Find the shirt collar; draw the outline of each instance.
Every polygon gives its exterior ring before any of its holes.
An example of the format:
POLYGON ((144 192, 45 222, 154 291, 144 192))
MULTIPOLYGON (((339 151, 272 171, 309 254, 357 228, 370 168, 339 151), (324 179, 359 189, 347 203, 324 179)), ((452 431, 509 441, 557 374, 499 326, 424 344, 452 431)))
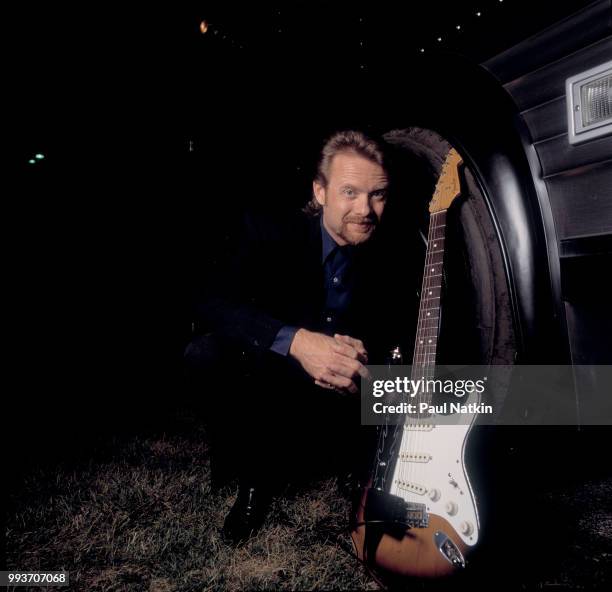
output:
POLYGON ((322 263, 324 263, 331 254, 337 249, 339 252, 341 257, 345 259, 352 259, 359 247, 355 247, 354 245, 348 245, 340 246, 327 231, 323 223, 323 216, 321 213, 320 222, 322 242, 322 263))
POLYGON ((338 245, 325 228, 323 221, 323 215, 321 214, 320 218, 320 222, 322 241, 322 262, 324 263, 329 255, 333 252, 338 245))

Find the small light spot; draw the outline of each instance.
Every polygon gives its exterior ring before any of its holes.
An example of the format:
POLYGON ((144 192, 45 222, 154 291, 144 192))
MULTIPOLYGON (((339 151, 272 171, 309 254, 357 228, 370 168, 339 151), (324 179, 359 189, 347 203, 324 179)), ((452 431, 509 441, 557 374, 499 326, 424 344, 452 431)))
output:
POLYGON ((199 27, 202 34, 205 34, 208 30, 209 26, 206 20, 202 20, 199 27))
POLYGON ((442 37, 438 37, 437 40, 438 42, 442 42, 442 37))
POLYGON ((460 24, 459 26, 458 24, 456 27, 457 30, 460 30, 461 28, 460 24))

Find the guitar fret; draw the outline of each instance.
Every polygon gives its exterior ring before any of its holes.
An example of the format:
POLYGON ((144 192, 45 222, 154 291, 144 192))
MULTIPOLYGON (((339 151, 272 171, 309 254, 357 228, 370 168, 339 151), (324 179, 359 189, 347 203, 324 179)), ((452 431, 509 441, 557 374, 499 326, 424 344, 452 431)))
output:
POLYGON ((423 278, 423 285, 420 302, 413 363, 417 369, 413 369, 413 374, 419 373, 433 376, 433 372, 429 372, 429 368, 435 369, 437 343, 440 319, 441 283, 443 268, 446 222, 446 209, 431 214, 423 278))

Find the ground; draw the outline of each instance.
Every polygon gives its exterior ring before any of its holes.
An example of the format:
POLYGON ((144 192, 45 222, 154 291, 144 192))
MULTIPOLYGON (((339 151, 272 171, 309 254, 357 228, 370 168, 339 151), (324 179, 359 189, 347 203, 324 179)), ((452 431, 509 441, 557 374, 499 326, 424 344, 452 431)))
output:
MULTIPOLYGON (((349 503, 334 479, 327 478, 287 491, 285 496, 276 500, 260 534, 239 548, 228 547, 221 539, 220 528, 235 496, 235 486, 212 492, 205 430, 196 418, 186 416, 175 431, 102 438, 93 449, 67 460, 60 457, 29 469, 11 493, 6 527, 7 569, 70 571, 70 590, 175 592, 219 590, 375 590, 380 588, 353 556, 347 529, 349 503)), ((535 579, 527 577, 522 588, 554 588, 591 589, 612 582, 612 479, 600 476, 540 494, 540 501, 567 523, 568 544, 559 545, 559 561, 544 567, 535 579)), ((547 546, 559 543, 534 529, 534 536, 542 536, 547 546)))

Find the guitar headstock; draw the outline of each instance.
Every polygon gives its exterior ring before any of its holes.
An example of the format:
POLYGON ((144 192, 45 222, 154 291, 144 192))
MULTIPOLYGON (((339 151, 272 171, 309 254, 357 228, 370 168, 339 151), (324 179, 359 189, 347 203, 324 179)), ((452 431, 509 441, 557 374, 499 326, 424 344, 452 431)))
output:
POLYGON ((451 148, 445 159, 435 190, 434 194, 429 206, 429 210, 432 214, 440 211, 447 210, 455 199, 459 196, 461 191, 459 173, 459 167, 463 162, 461 157, 455 149, 451 148))

